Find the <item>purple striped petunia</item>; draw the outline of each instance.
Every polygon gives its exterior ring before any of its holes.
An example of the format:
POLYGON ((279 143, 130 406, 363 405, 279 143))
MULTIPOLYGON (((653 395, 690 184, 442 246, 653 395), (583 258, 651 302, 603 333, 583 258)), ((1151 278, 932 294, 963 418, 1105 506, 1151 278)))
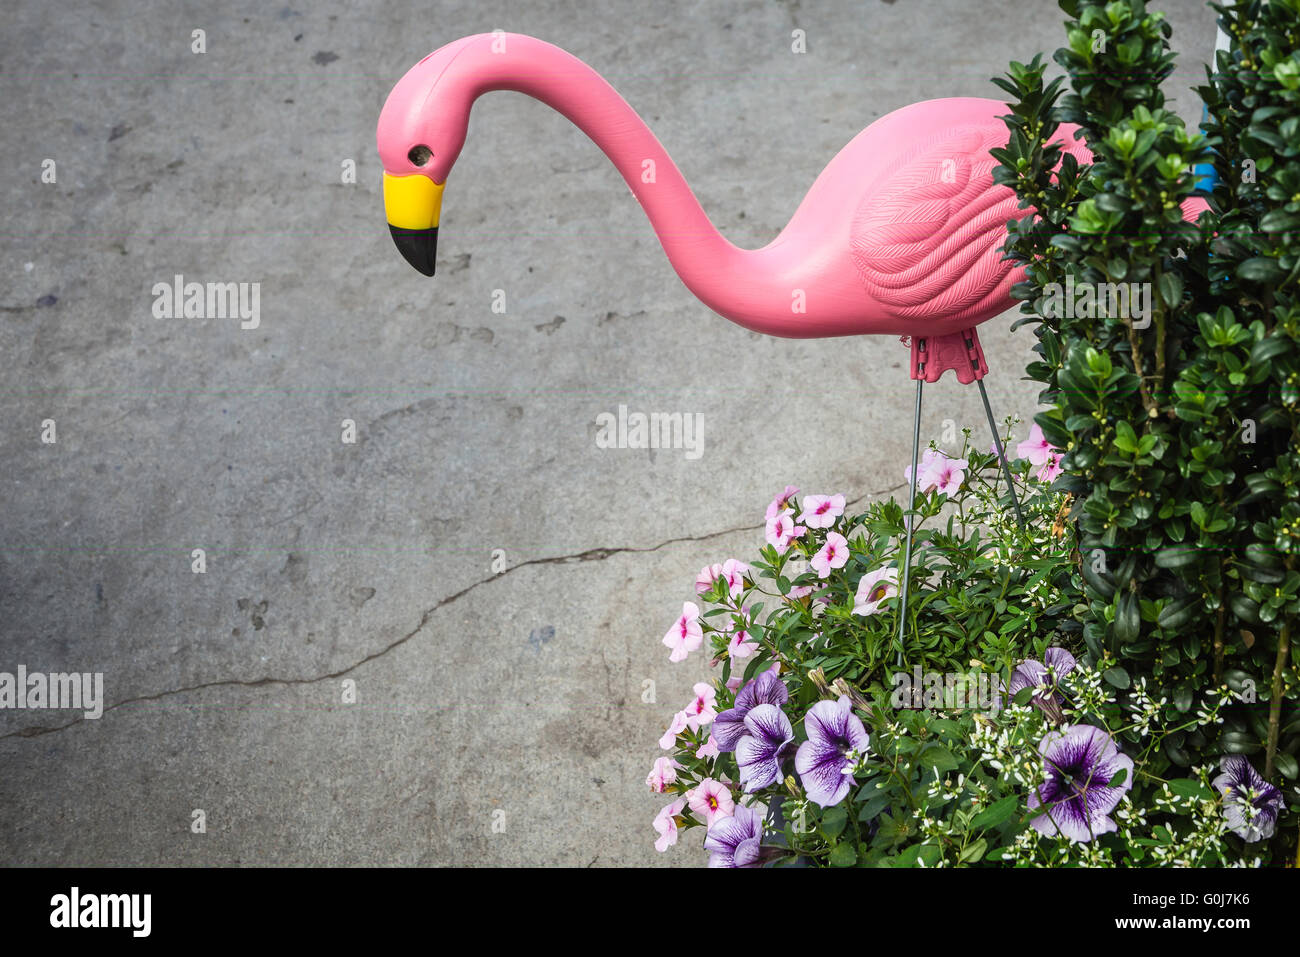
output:
POLYGON ((760 704, 784 705, 788 699, 789 693, 776 671, 766 671, 748 683, 737 693, 733 707, 718 714, 713 720, 712 734, 720 752, 734 752, 741 737, 749 733, 743 720, 750 710, 760 704))
POLYGON ((1134 764, 1131 758, 1119 752, 1110 736, 1098 728, 1087 725, 1072 725, 1048 732, 1039 743, 1039 751, 1043 758, 1048 779, 1029 795, 1028 805, 1030 810, 1044 809, 1044 813, 1033 818, 1030 823, 1041 834, 1048 836, 1062 835, 1073 841, 1086 843, 1099 835, 1115 831, 1117 827, 1109 815, 1132 785, 1134 764), (1122 783, 1113 787, 1109 784, 1122 768, 1127 772, 1122 783))
POLYGON ((824 808, 839 804, 855 782, 852 771, 860 757, 866 754, 869 744, 869 736, 860 720, 853 714, 849 697, 842 696, 837 701, 823 700, 814 704, 805 717, 805 729, 809 738, 797 750, 795 764, 808 798, 824 808))
POLYGON ((737 806, 731 816, 718 819, 709 826, 703 847, 711 853, 708 866, 733 868, 757 866, 761 860, 761 840, 763 832, 763 817, 752 808, 737 806))
POLYGON ((743 719, 747 732, 738 740, 735 750, 741 784, 747 793, 772 785, 781 779, 780 764, 794 742, 793 728, 787 716, 775 704, 760 704, 751 709, 743 719))
POLYGON ((1277 816, 1283 805, 1283 797, 1279 789, 1265 781, 1243 755, 1229 754, 1222 757, 1220 763, 1221 774, 1212 780, 1213 787, 1223 795, 1224 815, 1231 830, 1246 842, 1254 842, 1272 837, 1275 831, 1277 816))
POLYGON ((1042 688, 1029 699, 1053 724, 1062 724, 1064 699, 1056 691, 1059 681, 1076 668, 1076 659, 1068 652, 1058 647, 1050 647, 1044 654, 1045 663, 1030 659, 1019 664, 1012 672, 1008 687, 1009 695, 1013 698, 1025 688, 1042 688))

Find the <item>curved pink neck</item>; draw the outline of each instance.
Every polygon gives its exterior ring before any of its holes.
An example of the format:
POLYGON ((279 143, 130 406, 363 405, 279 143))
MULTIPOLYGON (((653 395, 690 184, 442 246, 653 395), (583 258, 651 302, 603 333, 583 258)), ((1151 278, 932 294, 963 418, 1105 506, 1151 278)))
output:
MULTIPOLYGON (((495 90, 510 90, 527 94, 551 106, 578 126, 612 161, 645 211, 676 273, 699 299, 725 316, 748 326, 747 317, 734 315, 734 291, 738 287, 747 289, 749 298, 773 280, 754 252, 740 249, 724 238, 710 221, 668 153, 630 105, 591 67, 555 46, 522 34, 485 35, 466 38, 437 81, 437 87, 462 90, 466 114, 476 96, 495 90)), ((788 303, 788 293, 780 293, 777 299, 788 303)))

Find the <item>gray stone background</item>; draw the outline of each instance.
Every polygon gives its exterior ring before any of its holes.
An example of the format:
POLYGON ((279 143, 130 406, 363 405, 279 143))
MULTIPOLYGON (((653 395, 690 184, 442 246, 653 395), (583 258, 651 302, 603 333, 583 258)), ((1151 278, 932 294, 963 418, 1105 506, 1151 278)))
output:
MULTIPOLYGON (((7 864, 701 864, 697 833, 659 856, 649 822, 663 802, 643 784, 664 725, 707 670, 700 656, 673 667, 660 640, 704 563, 754 555, 767 500, 786 483, 861 499, 898 488, 909 452, 907 350, 892 338, 814 341, 765 339, 713 316, 680 284, 614 168, 581 133, 540 103, 505 92, 480 101, 444 203, 438 277, 421 278, 392 249, 382 210, 373 127, 389 87, 426 52, 466 34, 501 28, 555 41, 600 70, 656 130, 721 230, 741 246, 760 246, 776 235, 826 161, 872 119, 917 99, 998 94, 987 78, 1063 41, 1062 14, 1050 0, 865 0, 861 2, 408 2, 59 4, 22 0, 6 6, 0 40, 2 158, 0 468, 0 670, 103 671, 109 708, 99 721, 53 711, 0 711, 0 862, 7 864), (261 281, 261 324, 153 318, 151 286, 178 273, 194 281, 261 281), (597 449, 595 418, 623 403, 639 411, 703 412, 705 454, 597 449), (340 442, 340 422, 352 418, 360 431, 355 446, 340 442), (790 53, 792 29, 807 31, 807 54, 790 53), (57 184, 40 183, 42 160, 56 160, 57 184), (190 572, 194 547, 206 549, 207 573, 190 572), (341 704, 342 680, 356 681, 358 703, 341 704), (641 703, 643 680, 657 682, 657 705, 641 703), (491 312, 492 290, 506 290, 507 314, 491 312), (191 53, 193 29, 206 30, 207 53, 191 53), (191 833, 192 810, 206 811, 207 833, 191 833), (57 444, 38 438, 47 418, 57 420, 57 444), (510 570, 492 575, 491 550, 500 548, 510 570), (357 162, 356 184, 340 182, 345 159, 357 162)), ((1030 417, 1036 389, 1019 379, 1033 339, 1006 315, 983 326, 995 412, 1030 417)), ((1193 86, 1213 48, 1213 13, 1199 0, 1165 0, 1182 60, 1168 91, 1185 119, 1199 118, 1193 86)), ((949 379, 928 391, 923 435, 937 438, 944 419, 983 430, 978 393, 949 379)))

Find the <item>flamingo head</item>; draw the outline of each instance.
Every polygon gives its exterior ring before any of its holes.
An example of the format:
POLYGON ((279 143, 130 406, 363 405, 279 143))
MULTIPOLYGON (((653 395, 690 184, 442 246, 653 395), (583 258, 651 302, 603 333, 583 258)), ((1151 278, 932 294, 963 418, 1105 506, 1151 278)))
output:
POLYGON ((377 131, 377 141, 383 172, 383 194, 387 219, 394 242, 407 262, 424 275, 434 276, 437 239, 444 184, 465 140, 471 97, 457 82, 444 80, 446 69, 460 44, 451 44, 434 52, 410 69, 392 90, 381 113, 377 131))

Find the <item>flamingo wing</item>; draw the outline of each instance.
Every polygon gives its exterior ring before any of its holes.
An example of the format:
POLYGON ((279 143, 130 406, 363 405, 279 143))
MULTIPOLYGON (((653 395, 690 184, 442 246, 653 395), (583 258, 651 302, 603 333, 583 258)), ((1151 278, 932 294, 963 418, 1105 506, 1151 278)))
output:
MULTIPOLYGON (((860 203, 852 220, 850 243, 854 265, 869 294, 892 317, 906 319, 933 317, 960 318, 975 324, 1010 308, 1009 287, 1019 277, 1019 266, 1002 259, 1000 248, 1006 241, 1006 222, 1032 214, 1032 209, 1020 207, 1012 189, 993 183, 992 172, 997 163, 988 150, 1006 145, 1007 131, 1000 121, 993 120, 952 128, 921 139, 898 156, 860 203)), ((1061 126, 1060 144, 1084 166, 1093 161, 1086 144, 1072 137, 1072 125, 1061 126)), ((1182 203, 1183 219, 1193 223, 1208 204, 1195 196, 1182 203)))
POLYGON ((1016 266, 1002 259, 999 248, 1006 240, 1006 221, 1028 215, 1032 210, 1019 208, 1013 191, 993 183, 992 172, 997 163, 988 150, 1006 144, 1007 130, 998 120, 951 128, 919 140, 901 154, 859 204, 851 223, 851 258, 868 292, 892 317, 911 319, 937 315, 969 319, 973 324, 1009 308, 1006 280, 1016 266))

